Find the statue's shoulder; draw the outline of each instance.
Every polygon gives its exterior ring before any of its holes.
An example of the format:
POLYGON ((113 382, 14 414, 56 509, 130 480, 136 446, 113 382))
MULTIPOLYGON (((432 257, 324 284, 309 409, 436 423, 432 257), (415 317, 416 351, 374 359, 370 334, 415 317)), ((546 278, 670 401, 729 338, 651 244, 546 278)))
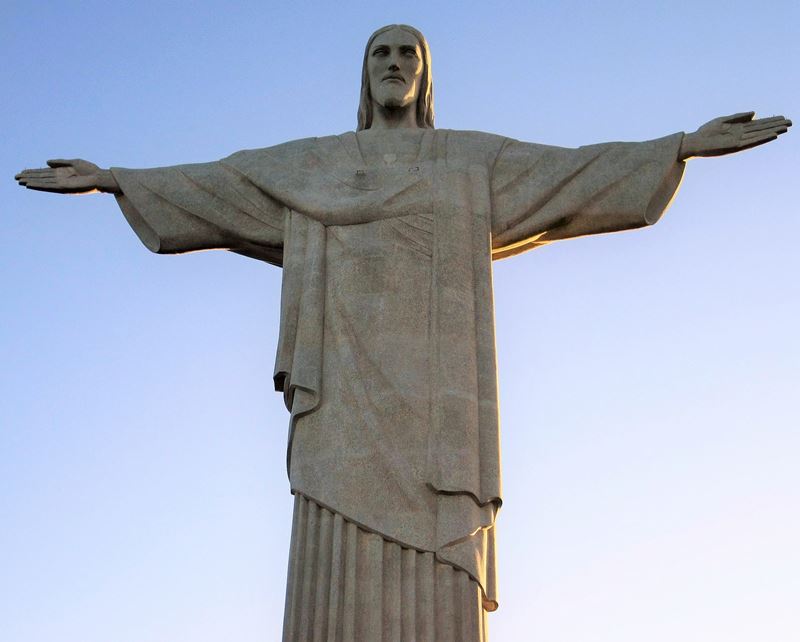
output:
POLYGON ((305 156, 314 151, 329 146, 338 137, 332 136, 312 137, 289 141, 275 145, 238 151, 228 156, 225 160, 242 162, 268 158, 290 160, 305 156))
POLYGON ((469 130, 438 129, 437 132, 446 135, 449 141, 456 142, 460 144, 479 146, 483 148, 502 146, 507 137, 491 133, 479 131, 469 130))
POLYGON ((306 138, 285 142, 272 146, 238 151, 222 161, 243 168, 270 165, 285 165, 297 168, 312 169, 327 166, 333 166, 349 158, 354 158, 359 155, 358 146, 354 132, 346 132, 339 135, 306 138))
POLYGON ((453 159, 460 158, 471 163, 475 163, 492 165, 497 156, 509 140, 505 137, 490 133, 478 131, 438 129, 436 134, 445 140, 448 158, 453 159))

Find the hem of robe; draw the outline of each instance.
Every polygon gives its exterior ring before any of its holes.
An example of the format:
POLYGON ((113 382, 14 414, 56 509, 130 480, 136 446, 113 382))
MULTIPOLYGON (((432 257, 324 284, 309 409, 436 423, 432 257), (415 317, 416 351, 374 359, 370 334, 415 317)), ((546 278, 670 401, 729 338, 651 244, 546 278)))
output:
MULTIPOLYGON (((472 534, 450 543, 438 550, 431 550, 415 546, 378 530, 315 498, 307 493, 292 488, 290 492, 297 498, 302 498, 315 504, 319 507, 339 516, 348 523, 352 524, 362 530, 377 535, 387 542, 395 544, 404 549, 411 550, 421 553, 430 553, 438 563, 449 566, 464 573, 476 584, 480 591, 482 609, 492 613, 499 608, 498 600, 490 598, 487 593, 486 588, 478 577, 465 567, 448 559, 442 554, 442 550, 449 545, 456 545, 469 539, 472 534)), ((492 525, 477 529, 482 530, 495 527, 492 525)))
POLYGON ((300 493, 295 493, 293 522, 289 559, 283 633, 284 642, 394 640, 401 642, 428 640, 440 642, 487 642, 487 616, 482 604, 483 594, 480 584, 465 571, 438 560, 434 553, 404 546, 344 518, 340 513, 332 511, 300 493))

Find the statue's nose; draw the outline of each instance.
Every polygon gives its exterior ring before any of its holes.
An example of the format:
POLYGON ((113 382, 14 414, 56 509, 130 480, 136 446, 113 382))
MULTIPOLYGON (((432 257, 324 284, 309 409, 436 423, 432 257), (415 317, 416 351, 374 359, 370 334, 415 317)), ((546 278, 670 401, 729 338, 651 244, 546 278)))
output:
POLYGON ((394 62, 392 62, 389 66, 389 70, 392 71, 399 71, 399 66, 394 62))

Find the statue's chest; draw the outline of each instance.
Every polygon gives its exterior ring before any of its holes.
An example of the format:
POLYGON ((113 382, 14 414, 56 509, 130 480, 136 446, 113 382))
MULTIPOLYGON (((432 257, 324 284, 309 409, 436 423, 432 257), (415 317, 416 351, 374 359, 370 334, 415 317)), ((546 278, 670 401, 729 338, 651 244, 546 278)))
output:
POLYGON ((353 225, 413 215, 424 215, 439 219, 435 212, 460 212, 467 217, 476 196, 488 191, 487 168, 486 163, 477 163, 471 154, 449 153, 446 145, 433 143, 441 139, 428 131, 415 140, 413 136, 377 137, 361 141, 354 133, 321 141, 291 162, 275 168, 275 172, 269 172, 269 184, 279 187, 275 195, 292 209, 303 213, 327 226, 353 225))

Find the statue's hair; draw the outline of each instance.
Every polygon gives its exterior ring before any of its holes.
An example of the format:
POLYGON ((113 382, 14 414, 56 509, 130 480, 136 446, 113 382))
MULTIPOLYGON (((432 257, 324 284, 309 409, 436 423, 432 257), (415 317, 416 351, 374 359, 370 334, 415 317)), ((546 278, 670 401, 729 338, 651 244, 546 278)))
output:
POLYGON ((434 128, 434 105, 430 50, 427 41, 422 33, 412 26, 401 24, 392 24, 380 28, 371 35, 366 44, 362 69, 362 80, 358 113, 357 130, 369 129, 372 123, 373 115, 373 110, 368 69, 368 60, 370 48, 375 39, 380 35, 395 28, 408 32, 416 38, 422 53, 423 70, 416 107, 416 115, 417 123, 420 128, 434 128))

